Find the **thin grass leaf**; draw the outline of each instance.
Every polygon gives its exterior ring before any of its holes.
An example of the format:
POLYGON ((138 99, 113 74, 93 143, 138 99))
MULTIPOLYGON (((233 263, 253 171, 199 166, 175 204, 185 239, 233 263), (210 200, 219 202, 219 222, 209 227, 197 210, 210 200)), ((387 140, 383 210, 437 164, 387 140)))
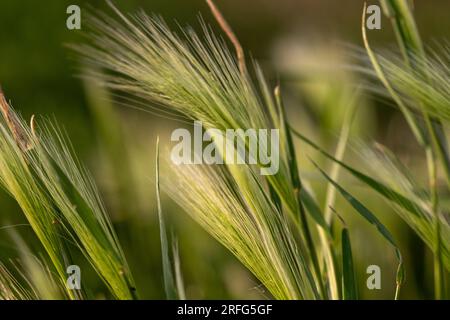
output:
POLYGON ((313 220, 319 225, 321 229, 323 229, 326 235, 331 238, 331 231, 329 226, 326 222, 324 218, 323 213, 315 200, 309 192, 308 190, 304 189, 300 196, 302 202, 305 207, 308 211, 313 220))
POLYGON ((392 236, 385 226, 380 222, 372 212, 343 188, 333 180, 313 161, 314 165, 329 182, 333 184, 333 185, 349 203, 362 217, 370 223, 375 226, 379 233, 394 247, 395 251, 398 261, 398 266, 396 276, 396 284, 395 299, 398 299, 400 291, 401 286, 404 280, 404 272, 403 259, 401 253, 392 236))
POLYGON ((174 264, 175 281, 179 300, 186 300, 185 286, 184 283, 183 276, 181 271, 180 254, 179 256, 178 242, 175 238, 172 242, 172 248, 174 264))
MULTIPOLYGON (((434 253, 437 250, 436 239, 436 218, 432 208, 432 201, 429 193, 421 186, 416 181, 413 174, 385 147, 378 145, 374 148, 361 146, 362 159, 367 163, 370 164, 369 169, 374 177, 378 177, 381 181, 394 190, 405 197, 411 199, 420 206, 422 210, 416 215, 412 214, 408 211, 394 204, 393 208, 399 215, 416 233, 427 245, 434 253)), ((450 227, 448 217, 450 209, 447 203, 441 201, 440 206, 441 213, 440 217, 441 241, 441 254, 445 268, 450 269, 450 227)))
MULTIPOLYGON (((335 254, 330 247, 329 241, 325 235, 323 230, 319 230, 319 234, 322 244, 325 262, 328 274, 328 279, 330 283, 330 289, 332 293, 332 298, 337 299, 340 295, 338 284, 338 271, 337 271, 335 254)), ((353 96, 347 108, 335 152, 335 157, 341 161, 344 156, 350 132, 351 124, 356 112, 355 113, 356 104, 354 100, 356 96, 353 96)), ((323 217, 327 226, 331 226, 332 218, 331 213, 331 209, 334 205, 336 194, 336 189, 330 184, 328 183, 325 200, 325 205, 323 217)), ((331 178, 336 181, 338 180, 340 165, 334 162, 331 169, 331 178)))
MULTIPOLYGON (((441 252, 440 220, 439 197, 437 189, 437 158, 442 163, 446 177, 448 186, 450 187, 450 159, 447 148, 448 146, 446 136, 442 134, 443 130, 442 124, 440 118, 434 118, 429 115, 427 106, 428 100, 420 99, 414 101, 418 104, 423 116, 430 142, 427 139, 425 147, 429 177, 429 182, 432 204, 432 210, 434 214, 436 223, 435 228, 436 241, 435 256, 435 290, 437 299, 444 295, 444 283, 443 266, 441 252)), ((425 77, 424 84, 432 84, 430 76, 425 52, 411 8, 411 3, 406 1, 394 0, 383 0, 382 4, 385 8, 389 7, 388 13, 394 13, 392 21, 397 35, 398 41, 402 49, 405 61, 408 67, 407 70, 415 70, 419 72, 419 76, 425 77)))
POLYGON ((388 91, 390 95, 400 109, 404 116, 414 135, 416 139, 421 145, 425 145, 427 140, 423 131, 419 125, 418 126, 417 120, 413 114, 405 104, 401 98, 392 87, 383 70, 378 60, 376 55, 371 48, 368 41, 366 28, 365 24, 366 20, 366 3, 363 10, 362 25, 362 31, 363 39, 366 50, 371 62, 374 69, 378 77, 388 91))
MULTIPOLYGON (((396 212, 399 212, 400 217, 406 221, 417 233, 430 248, 433 251, 436 243, 433 237, 434 233, 429 224, 433 224, 433 218, 427 210, 427 205, 423 203, 423 195, 419 196, 409 191, 406 194, 404 189, 396 189, 394 184, 390 186, 374 178, 359 171, 343 162, 336 159, 320 147, 305 136, 290 127, 295 136, 315 149, 327 158, 337 163, 341 166, 356 178, 373 190, 377 192, 390 202, 395 205, 396 212)), ((448 231, 443 231, 441 236, 445 237, 442 254, 445 264, 446 269, 450 271, 450 239, 448 231)), ((394 173, 391 170, 382 176, 387 177, 392 177, 397 184, 405 179, 394 173)), ((449 230, 448 223, 444 222, 445 219, 441 218, 441 225, 445 230, 449 230)), ((376 165, 375 159, 371 158, 366 162, 376 165)), ((381 167, 377 167, 380 169, 377 173, 382 173, 381 167)))
MULTIPOLYGON (((342 161, 344 157, 347 146, 348 141, 350 134, 351 125, 356 114, 356 101, 354 101, 356 93, 349 102, 347 109, 345 113, 343 122, 336 147, 334 157, 339 160, 342 161)), ((332 212, 331 208, 334 207, 336 190, 330 183, 327 187, 325 205, 324 214, 324 218, 328 224, 332 223, 331 222, 332 212)), ((333 163, 330 172, 330 177, 336 182, 339 176, 340 166, 338 163, 333 163)))
POLYGON ((358 300, 358 294, 356 278, 353 261, 353 257, 351 243, 348 228, 344 227, 341 233, 342 259, 342 271, 343 269, 342 278, 342 284, 343 300, 358 300))
POLYGON ((422 210, 419 205, 395 191, 385 185, 363 173, 351 167, 343 162, 338 160, 319 146, 302 134, 291 127, 291 129, 295 136, 296 136, 309 145, 315 149, 327 158, 337 163, 349 172, 355 177, 388 199, 394 202, 403 208, 407 210, 413 214, 419 215, 422 210))
POLYGON ((175 281, 175 275, 174 277, 170 256, 167 233, 163 214, 161 204, 160 194, 159 165, 159 136, 156 145, 156 188, 157 208, 159 221, 160 237, 161 244, 162 264, 163 269, 164 285, 166 296, 168 300, 174 300, 178 299, 177 287, 175 281))

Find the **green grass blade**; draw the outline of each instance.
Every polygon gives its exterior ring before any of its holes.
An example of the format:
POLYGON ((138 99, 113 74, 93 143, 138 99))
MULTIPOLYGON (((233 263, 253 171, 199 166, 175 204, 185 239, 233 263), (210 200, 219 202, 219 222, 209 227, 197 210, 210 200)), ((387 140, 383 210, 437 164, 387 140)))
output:
MULTIPOLYGON (((336 257, 327 238, 327 234, 324 234, 324 229, 319 229, 319 235, 322 245, 324 257, 330 283, 330 290, 333 299, 338 299, 340 295, 337 279, 338 279, 338 269, 336 266, 336 257)), ((342 125, 335 153, 335 157, 341 161, 344 156, 350 134, 351 124, 356 114, 355 110, 356 106, 355 99, 356 95, 355 93, 350 100, 346 109, 343 125, 342 125)), ((326 192, 323 218, 327 226, 331 226, 332 220, 331 209, 334 205, 336 196, 336 189, 330 184, 328 184, 326 192)), ((339 175, 340 167, 338 163, 333 163, 331 169, 331 175, 332 179, 337 181, 339 175)))
POLYGON ((349 203, 363 218, 376 227, 380 234, 394 247, 398 261, 398 267, 396 277, 396 290, 395 297, 397 300, 404 278, 404 274, 403 259, 401 253, 392 236, 385 226, 380 222, 372 212, 343 188, 333 180, 314 162, 313 163, 314 165, 329 182, 333 184, 333 185, 349 203))
POLYGON ((326 222, 323 215, 321 210, 317 203, 311 194, 305 189, 304 188, 302 193, 301 191, 300 197, 302 202, 312 218, 320 227, 322 229, 323 229, 327 236, 331 238, 331 231, 329 226, 326 222))
POLYGON ((162 261, 164 284, 165 293, 168 300, 174 300, 178 299, 177 289, 175 282, 175 277, 173 271, 171 262, 169 249, 167 232, 163 214, 162 209, 160 196, 159 165, 159 138, 158 136, 156 147, 156 188, 157 208, 159 221, 160 235, 161 247, 162 261))
POLYGON ((291 181, 297 198, 298 214, 299 224, 300 222, 301 234, 305 240, 307 248, 310 252, 311 259, 315 277, 319 285, 322 295, 325 295, 325 288, 322 279, 319 264, 318 256, 312 239, 312 235, 302 199, 306 197, 309 201, 311 210, 308 211, 316 222, 324 228, 326 228, 326 224, 321 213, 320 215, 316 209, 315 211, 311 203, 312 198, 304 195, 305 191, 300 178, 294 143, 293 141, 292 134, 288 128, 285 108, 282 99, 279 87, 277 87, 274 93, 276 102, 279 110, 280 126, 282 129, 285 137, 287 160, 291 181))
POLYGON ((362 24, 362 32, 364 44, 369 57, 373 67, 378 77, 388 91, 392 98, 398 106, 403 114, 415 137, 418 142, 423 146, 425 145, 427 140, 423 131, 418 124, 417 120, 400 97, 393 88, 386 76, 384 71, 379 62, 376 55, 369 45, 365 24, 366 18, 366 4, 363 11, 362 24))
POLYGON ((272 201, 275 205, 277 209, 281 214, 282 211, 282 201, 278 194, 272 185, 272 184, 269 183, 268 185, 270 197, 272 201))
POLYGON ((329 159, 339 164, 350 173, 359 180, 368 186, 382 195, 389 200, 395 203, 406 210, 418 216, 422 210, 416 203, 410 200, 394 190, 390 188, 384 184, 353 168, 341 161, 340 161, 302 134, 291 127, 292 132, 300 139, 315 149, 329 159))
MULTIPOLYGON (((438 157, 445 171, 448 186, 450 186, 450 160, 448 156, 447 148, 448 144, 445 135, 438 134, 442 131, 442 124, 440 118, 434 118, 428 113, 428 109, 424 100, 420 99, 417 102, 421 109, 428 133, 429 138, 425 147, 429 177, 430 192, 432 195, 432 206, 436 224, 435 228, 436 240, 436 247, 434 251, 435 257, 435 294, 438 299, 444 295, 444 284, 443 265, 441 253, 442 241, 440 234, 440 211, 438 205, 439 200, 437 186, 437 159, 438 157)), ((419 74, 423 74, 427 84, 430 84, 430 75, 427 65, 426 54, 424 48, 414 17, 412 10, 411 5, 408 1, 396 0, 382 0, 381 2, 387 12, 393 14, 392 22, 397 36, 398 42, 402 50, 405 62, 410 70, 417 69, 419 74)))
MULTIPOLYGON (((337 144, 334 157, 341 161, 343 160, 347 145, 350 134, 351 125, 356 114, 356 102, 354 101, 355 95, 349 103, 344 117, 344 121, 342 125, 337 144)), ((332 213, 331 208, 334 207, 336 188, 335 190, 330 183, 327 187, 325 204, 324 211, 324 216, 327 224, 331 224, 332 213)), ((339 173, 341 166, 337 163, 333 163, 330 172, 330 176, 333 180, 337 181, 339 177, 339 173)))
MULTIPOLYGON (((400 215, 417 233, 428 246, 431 250, 435 250, 435 238, 433 234, 430 235, 434 227, 430 225, 430 213, 423 208, 424 204, 422 199, 415 194, 411 197, 410 193, 406 193, 406 196, 395 189, 370 176, 363 173, 335 158, 301 133, 291 128, 294 135, 332 161, 337 163, 350 173, 354 177, 366 185, 371 189, 377 192, 392 204, 396 210, 400 215)), ((443 247, 443 254, 446 269, 450 271, 449 238, 446 232, 440 236, 446 236, 446 241, 443 247)), ((449 231, 448 224, 441 223, 441 227, 445 227, 445 230, 449 231)), ((367 158, 367 161, 374 161, 374 158, 367 158)), ((384 174, 396 174, 389 171, 384 174)))
POLYGON ((352 250, 348 228, 344 227, 341 234, 342 256, 342 270, 343 279, 342 284, 343 300, 358 300, 358 292, 357 288, 356 277, 353 263, 353 259, 352 250))
POLYGON ((411 59, 410 54, 418 53, 424 56, 424 50, 421 38, 409 3, 404 0, 379 0, 387 17, 391 19, 397 39, 397 41, 406 60, 411 59))
POLYGON ((179 253, 178 246, 178 241, 174 240, 173 239, 172 248, 174 264, 175 281, 177 290, 178 298, 180 300, 186 300, 186 296, 184 282, 181 270, 181 266, 179 253))

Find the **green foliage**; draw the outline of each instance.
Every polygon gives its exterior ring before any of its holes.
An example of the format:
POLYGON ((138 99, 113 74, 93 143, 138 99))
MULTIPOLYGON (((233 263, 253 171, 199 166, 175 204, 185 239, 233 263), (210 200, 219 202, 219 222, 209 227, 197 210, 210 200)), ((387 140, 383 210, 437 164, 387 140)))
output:
MULTIPOLYGON (((280 170, 273 176, 257 175, 264 163, 215 166, 206 165, 178 166, 164 161, 160 169, 159 138, 156 146, 155 197, 162 265, 162 284, 167 299, 186 299, 178 242, 169 236, 162 190, 187 214, 247 268, 272 298, 280 299, 359 299, 357 269, 358 246, 351 246, 351 227, 335 224, 334 207, 340 205, 338 194, 394 248, 398 262, 395 298, 400 298, 400 289, 405 277, 403 257, 396 240, 374 210, 354 193, 340 173, 341 168, 371 192, 380 194, 434 253, 436 298, 445 298, 443 266, 450 271, 450 232, 448 203, 442 201, 445 191, 439 183, 441 169, 450 185, 450 165, 444 128, 450 119, 450 76, 449 49, 427 56, 407 1, 383 0, 382 4, 386 14, 391 18, 402 55, 401 59, 392 54, 380 56, 370 47, 367 32, 362 28, 365 47, 373 68, 363 70, 381 83, 373 91, 392 99, 400 109, 426 157, 429 188, 421 186, 395 155, 385 148, 370 148, 361 143, 356 148, 366 172, 343 160, 361 91, 351 98, 342 83, 334 96, 340 101, 327 101, 324 110, 328 118, 336 105, 344 115, 334 155, 293 128, 282 100, 280 85, 273 90, 256 62, 251 69, 246 67, 241 55, 236 59, 226 44, 202 21, 203 34, 199 35, 189 28, 172 31, 163 19, 141 13, 128 18, 111 4, 118 20, 101 13, 89 15, 91 43, 73 47, 82 56, 89 96, 95 105, 92 110, 103 139, 110 139, 107 152, 113 158, 127 144, 118 130, 121 119, 111 114, 112 106, 99 111, 99 98, 118 92, 134 103, 167 118, 185 121, 201 121, 205 129, 239 129, 237 138, 249 149, 245 134, 246 129, 280 129, 280 170), (315 172, 323 175, 326 186, 324 199, 316 196, 298 156, 307 154, 305 149, 296 149, 294 135, 333 163, 328 173, 313 161, 315 172)), ((56 124, 47 120, 31 121, 30 126, 16 114, 1 93, 0 144, 0 184, 18 204, 46 253, 37 258, 21 237, 13 233, 13 241, 20 251, 20 263, 0 262, 0 299, 83 299, 92 297, 89 286, 78 292, 66 288, 66 267, 74 263, 73 255, 82 254, 113 297, 119 299, 138 299, 134 280, 110 218, 92 178, 79 162, 65 136, 56 124)), ((138 189, 129 179, 131 162, 117 157, 113 162, 115 176, 126 189, 122 193, 121 210, 138 211, 127 207, 138 189)), ((222 159, 229 144, 226 136, 216 132, 212 138, 222 159)), ((259 141, 259 147, 265 151, 271 146, 265 141, 259 141)))
POLYGON ((358 295, 357 286, 355 272, 353 264, 353 260, 352 249, 348 229, 344 228, 341 235, 342 240, 342 254, 343 284, 343 300, 358 300, 358 295))

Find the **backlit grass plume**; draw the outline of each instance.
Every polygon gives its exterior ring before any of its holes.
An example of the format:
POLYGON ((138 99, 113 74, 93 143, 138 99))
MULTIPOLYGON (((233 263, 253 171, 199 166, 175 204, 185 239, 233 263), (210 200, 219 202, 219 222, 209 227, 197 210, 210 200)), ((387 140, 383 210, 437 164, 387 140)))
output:
MULTIPOLYGON (((0 101, 2 115, 0 122, 0 184, 19 204, 31 226, 49 255, 63 284, 67 279, 66 266, 77 263, 71 260, 67 246, 72 242, 76 244, 116 298, 131 299, 135 295, 133 281, 123 254, 114 232, 108 216, 99 197, 97 190, 90 177, 74 156, 59 129, 49 121, 43 121, 41 131, 36 130, 33 120, 30 127, 21 120, 1 94, 0 101)), ((76 290, 67 290, 72 299, 76 297, 76 290)))
MULTIPOLYGON (((418 183, 414 178, 411 172, 388 150, 384 147, 379 146, 375 149, 366 147, 361 152, 364 163, 371 164, 367 166, 371 174, 404 198, 414 201, 417 205, 415 210, 406 210, 405 208, 393 201, 388 202, 393 206, 395 210, 404 220, 428 246, 431 250, 435 250, 435 221, 436 217, 433 213, 431 200, 429 192, 418 183)), ((450 209, 447 203, 441 203, 440 208, 442 213, 439 217, 442 230, 441 236, 442 244, 442 259, 447 270, 450 270, 450 227, 449 223, 450 219, 450 209)))
MULTIPOLYGON (((380 59, 381 64, 393 86, 401 96, 405 98, 409 105, 417 110, 418 106, 415 102, 422 101, 427 111, 431 116, 439 118, 448 123, 450 120, 450 51, 447 49, 441 49, 436 52, 425 60, 421 62, 423 69, 408 69, 403 65, 403 61, 393 55, 388 55, 380 59)), ((414 57, 417 61, 420 57, 414 57)))
MULTIPOLYGON (((239 260, 269 292, 267 296, 279 299, 359 299, 359 285, 353 250, 351 230, 338 211, 345 208, 345 216, 355 212, 372 226, 394 251, 398 263, 395 280, 395 299, 399 299, 405 276, 403 256, 395 239, 366 203, 354 196, 353 186, 340 184, 340 168, 368 188, 383 196, 400 216, 434 253, 435 298, 445 298, 445 267, 450 270, 450 231, 448 202, 442 201, 449 191, 441 186, 442 175, 450 187, 450 160, 444 127, 450 121, 450 63, 449 50, 428 54, 424 49, 408 0, 379 0, 397 35, 400 54, 379 55, 370 47, 364 6, 362 33, 367 55, 372 67, 361 69, 379 83, 371 90, 392 99, 400 110, 423 151, 428 177, 428 188, 420 186, 398 159, 385 148, 359 148, 359 153, 369 169, 367 174, 345 163, 345 154, 359 100, 359 90, 352 99, 346 85, 333 87, 333 94, 317 93, 317 99, 304 99, 309 104, 326 104, 323 117, 335 117, 337 108, 344 114, 335 152, 331 153, 305 136, 288 121, 279 85, 271 86, 256 62, 249 68, 238 39, 212 0, 206 0, 218 24, 234 48, 235 52, 201 20, 202 31, 200 35, 189 27, 173 30, 159 17, 140 14, 125 16, 109 2, 116 18, 100 13, 84 15, 89 26, 89 43, 72 47, 82 56, 88 95, 96 105, 93 110, 103 138, 109 140, 107 157, 116 157, 127 144, 117 129, 122 119, 111 116, 112 104, 103 109, 100 99, 118 94, 128 103, 186 123, 198 121, 211 136, 211 142, 222 165, 176 165, 166 160, 164 170, 160 170, 159 138, 156 146, 155 187, 163 269, 159 279, 168 299, 186 299, 181 262, 198 260, 180 258, 176 240, 171 247, 160 187, 195 221, 239 260), (304 188, 293 140, 294 135, 321 154, 321 160, 331 161, 332 166, 329 174, 314 159, 310 160, 326 188, 325 197, 315 196, 313 188, 304 188), (279 169, 272 175, 260 175, 274 142, 255 136, 259 129, 276 129, 279 151, 276 155, 279 169), (259 150, 255 163, 236 164, 228 159, 228 147, 248 159, 255 139, 259 150), (340 208, 339 195, 350 205, 340 208), (227 129, 234 133, 232 142, 228 140, 227 129)), ((83 279, 81 290, 72 290, 66 286, 68 265, 76 265, 81 253, 109 291, 107 298, 138 299, 134 281, 111 221, 91 177, 77 159, 62 130, 54 123, 44 119, 27 124, 12 108, 0 90, 0 185, 18 204, 43 247, 44 252, 37 258, 17 234, 11 233, 19 252, 19 260, 0 261, 0 299, 81 299, 93 297, 89 283, 83 279)), ((141 232, 152 230, 151 219, 141 224, 140 218, 129 214, 121 225, 130 238, 128 245, 133 266, 146 272, 153 267, 150 254, 141 264, 141 250, 151 238, 141 232), (135 248, 134 243, 145 244, 135 248)), ((134 166, 118 157, 113 160, 114 176, 126 191, 115 193, 122 197, 119 210, 140 211, 131 203, 138 187, 127 177, 134 166)), ((196 296, 196 284, 188 283, 187 297, 196 296)), ((153 294, 154 288, 142 284, 143 294, 153 294)), ((187 279, 192 282, 190 269, 187 279)))
MULTIPOLYGON (((302 186, 294 146, 281 97, 280 88, 270 89, 259 67, 247 69, 242 49, 230 28, 212 1, 208 0, 214 16, 236 49, 237 59, 230 51, 223 40, 218 38, 203 23, 203 36, 199 36, 190 28, 180 30, 180 35, 170 29, 162 19, 141 13, 129 18, 110 5, 121 20, 117 21, 104 15, 90 16, 92 44, 74 47, 93 68, 87 75, 95 78, 97 69, 107 70, 106 84, 111 88, 133 96, 146 105, 157 105, 163 114, 183 116, 191 120, 201 121, 205 129, 239 129, 237 138, 248 148, 245 130, 277 128, 280 133, 280 169, 275 175, 263 177, 255 175, 255 167, 228 165, 218 170, 185 166, 173 168, 176 184, 182 186, 175 191, 170 188, 174 183, 166 183, 166 191, 197 221, 241 260, 269 290, 276 298, 335 299, 343 298, 341 292, 356 292, 350 288, 341 289, 341 273, 337 262, 341 251, 333 242, 330 230, 331 218, 327 222, 314 199, 302 186), (319 230, 321 243, 314 243, 314 235, 319 230), (324 263, 318 258, 324 256, 324 263)), ((367 221, 375 225, 382 235, 395 246, 392 237, 370 211, 343 189, 341 193, 367 221)), ((223 135, 215 134, 213 139, 221 156, 225 155, 223 135)), ((397 276, 397 298, 403 275, 401 254, 396 250, 400 264, 397 276)), ((353 271, 345 270, 345 285, 353 286, 353 271)), ((351 259, 349 238, 345 236, 346 259, 351 259)), ((259 141, 264 152, 269 148, 265 141, 259 141)), ((353 262, 346 260, 344 265, 351 266, 353 262)))
MULTIPOLYGON (((171 30, 161 18, 147 16, 144 12, 128 18, 113 7, 121 21, 117 21, 109 17, 90 15, 89 20, 92 27, 92 45, 76 46, 76 50, 84 57, 87 63, 113 72, 105 79, 110 87, 144 100, 147 107, 158 105, 161 113, 181 114, 189 119, 201 121, 205 129, 256 129, 282 128, 279 112, 274 96, 263 78, 261 70, 256 66, 257 86, 248 74, 240 70, 236 59, 226 46, 225 42, 214 35, 207 26, 203 25, 204 34, 201 38, 192 29, 180 30, 181 36, 171 30)), ((273 177, 269 177, 273 186, 290 210, 294 212, 299 211, 291 180, 285 131, 280 131, 280 166, 279 173, 273 177)), ((242 132, 238 138, 247 141, 242 132)), ((263 150, 269 148, 261 140, 263 150)), ((96 77, 95 70, 87 74, 96 77)))
POLYGON ((276 299, 317 299, 321 297, 305 260, 305 251, 297 247, 295 238, 286 219, 277 209, 265 193, 258 178, 254 175, 249 167, 239 166, 245 179, 236 181, 225 167, 220 166, 216 169, 210 166, 171 166, 175 176, 170 175, 164 181, 164 189, 197 222, 236 256, 261 282, 276 299))
MULTIPOLYGON (((106 78, 107 85, 111 88, 134 96, 145 101, 146 105, 159 105, 162 112, 176 113, 193 120, 201 121, 205 129, 236 129, 238 139, 248 148, 248 137, 245 133, 247 129, 263 129, 278 128, 280 137, 279 170, 275 175, 269 175, 260 183, 271 190, 274 198, 284 209, 279 214, 290 216, 297 227, 297 233, 305 250, 304 258, 320 290, 322 297, 326 296, 315 248, 304 208, 300 198, 305 191, 302 188, 294 155, 293 145, 287 128, 279 91, 270 89, 259 67, 255 66, 255 81, 244 66, 242 60, 237 61, 226 45, 224 41, 218 38, 203 23, 204 37, 199 36, 191 29, 181 30, 181 37, 171 30, 162 19, 148 16, 144 13, 128 18, 111 5, 122 21, 117 21, 105 16, 90 16, 93 44, 75 47, 87 63, 94 66, 93 70, 100 68, 111 72, 106 78)), ((229 173, 238 184, 248 184, 248 173, 234 167, 229 169, 229 173)), ((215 136, 213 138, 221 155, 225 155, 223 137, 215 136)), ((268 142, 259 139, 260 157, 269 147, 268 142)), ((94 70, 88 76, 97 76, 94 70)), ((315 219, 321 219, 321 215, 316 215, 315 219)), ((251 198, 250 193, 245 196, 251 198)), ((262 167, 261 161, 257 164, 262 167)), ((323 222, 321 227, 326 227, 323 222)))

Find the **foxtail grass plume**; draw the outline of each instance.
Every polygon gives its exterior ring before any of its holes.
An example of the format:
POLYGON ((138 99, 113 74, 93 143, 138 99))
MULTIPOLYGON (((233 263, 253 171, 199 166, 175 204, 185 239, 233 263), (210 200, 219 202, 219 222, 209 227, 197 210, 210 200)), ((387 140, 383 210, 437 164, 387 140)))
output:
MULTIPOLYGON (((49 121, 43 120, 40 131, 32 130, 14 111, 1 94, 0 99, 2 115, 0 122, 0 185, 18 202, 31 226, 51 258, 61 282, 65 283, 67 277, 66 268, 72 263, 65 238, 69 238, 83 253, 116 298, 131 299, 135 296, 133 281, 124 256, 110 221, 91 177, 74 156, 60 129, 49 121)), ((66 289, 70 298, 76 298, 76 293, 72 290, 66 289)))

